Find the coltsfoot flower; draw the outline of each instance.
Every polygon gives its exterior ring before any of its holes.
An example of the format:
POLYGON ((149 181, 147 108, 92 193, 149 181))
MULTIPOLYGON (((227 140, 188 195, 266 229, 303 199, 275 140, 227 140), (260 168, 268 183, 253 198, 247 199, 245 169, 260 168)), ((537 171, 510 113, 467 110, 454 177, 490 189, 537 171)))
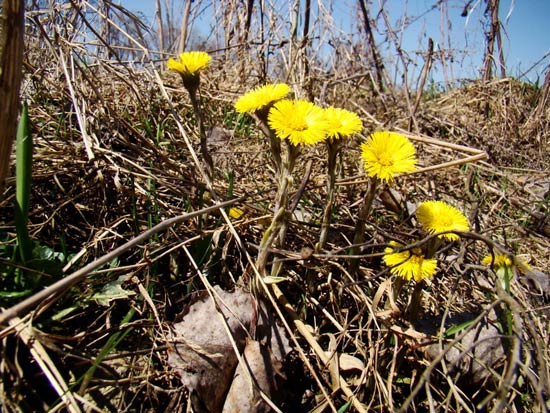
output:
POLYGON ((437 259, 426 259, 419 248, 415 248, 399 252, 394 252, 397 247, 402 247, 402 245, 394 241, 390 241, 390 247, 388 247, 384 250, 385 254, 383 258, 384 263, 389 266, 392 273, 406 280, 414 279, 417 282, 433 277, 437 270, 437 259))
MULTIPOLYGON (((469 220, 456 208, 442 201, 425 201, 417 208, 416 215, 421 226, 428 232, 434 234, 449 231, 469 231, 469 220)), ((450 241, 459 240, 459 235, 452 233, 439 234, 439 238, 444 238, 450 241)))
POLYGON ((283 83, 271 84, 259 87, 256 88, 240 97, 235 104, 235 108, 239 113, 251 112, 253 113, 265 110, 267 108, 273 103, 286 97, 290 91, 289 85, 283 83))
POLYGON ((334 138, 347 137, 353 134, 358 133, 362 130, 362 121, 356 113, 340 108, 331 107, 325 108, 325 115, 328 122, 327 138, 334 138))
POLYGON ((288 139, 293 146, 305 146, 314 145, 325 140, 328 126, 323 109, 310 102, 303 100, 289 100, 285 99, 274 104, 269 113, 268 118, 268 123, 270 127, 280 139, 288 139))
POLYGON ((520 272, 524 274, 532 271, 531 266, 522 259, 517 256, 513 256, 511 257, 505 254, 489 254, 484 256, 482 260, 482 265, 492 266, 496 272, 502 268, 510 269, 514 268, 518 269, 520 272))
POLYGON ((512 268, 513 264, 512 260, 506 255, 502 254, 498 254, 494 255, 488 254, 482 260, 482 265, 493 266, 497 270, 503 267, 507 267, 512 268))
POLYGON ((198 88, 200 81, 200 73, 203 69, 207 68, 211 60, 211 57, 208 53, 200 51, 193 51, 191 52, 184 52, 179 55, 179 61, 170 58, 167 63, 168 69, 178 73, 182 76, 184 86, 190 93, 194 93, 198 88))
POLYGON ((366 143, 361 144, 361 149, 365 170, 368 176, 377 178, 383 181, 392 182, 395 176, 401 173, 411 172, 416 169, 416 151, 410 140, 406 137, 397 133, 386 131, 381 132, 375 132, 370 135, 366 143))
POLYGON ((183 75, 195 75, 208 66, 211 60, 211 57, 208 53, 200 51, 194 51, 190 52, 184 52, 179 55, 179 62, 171 58, 168 61, 167 65, 169 69, 175 72, 179 73, 183 75))

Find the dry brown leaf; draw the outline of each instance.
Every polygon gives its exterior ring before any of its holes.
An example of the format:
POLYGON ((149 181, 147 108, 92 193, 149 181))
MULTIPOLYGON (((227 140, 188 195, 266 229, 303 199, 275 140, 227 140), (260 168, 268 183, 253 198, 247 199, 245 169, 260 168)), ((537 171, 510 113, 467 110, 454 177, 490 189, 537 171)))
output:
POLYGON ((278 373, 281 368, 281 363, 271 353, 267 347, 262 345, 258 341, 248 340, 243 353, 243 360, 246 365, 239 364, 236 369, 229 393, 227 395, 223 409, 223 413, 245 412, 254 413, 266 413, 272 411, 271 407, 263 399, 258 390, 259 388, 268 398, 272 399, 277 397, 278 383, 281 377, 278 373), (250 376, 253 377, 254 385, 251 384, 250 376))
POLYGON ((356 357, 346 353, 342 353, 339 357, 339 364, 342 371, 354 370, 358 370, 360 371, 364 370, 365 366, 362 360, 356 357))
POLYGON ((337 344, 335 336, 332 334, 328 334, 329 338, 329 351, 325 352, 327 357, 329 358, 328 363, 328 368, 331 380, 331 387, 334 392, 340 389, 339 359, 337 349, 337 344))
POLYGON ((194 405, 202 404, 210 412, 221 412, 228 392, 232 384, 238 360, 219 313, 223 314, 238 351, 242 354, 249 339, 254 338, 269 348, 271 356, 269 363, 263 369, 267 370, 283 359, 290 350, 288 340, 264 305, 259 305, 248 292, 238 289, 233 292, 227 292, 215 285, 214 290, 217 297, 218 310, 210 297, 206 296, 190 305, 187 313, 181 321, 173 326, 173 345, 169 351, 168 363, 180 376, 183 384, 194 396, 194 405))
MULTIPOLYGON (((501 334, 496 326, 496 314, 491 310, 488 318, 483 320, 472 328, 455 346, 449 349, 445 355, 444 360, 447 365, 447 371, 449 375, 458 375, 473 384, 477 384, 482 383, 488 380, 493 380, 499 375, 494 375, 493 371, 499 371, 505 360, 506 356, 502 343, 501 334)), ((444 342, 441 347, 439 343, 434 343, 426 348, 426 354, 428 358, 434 360, 441 352, 446 346, 444 342)))

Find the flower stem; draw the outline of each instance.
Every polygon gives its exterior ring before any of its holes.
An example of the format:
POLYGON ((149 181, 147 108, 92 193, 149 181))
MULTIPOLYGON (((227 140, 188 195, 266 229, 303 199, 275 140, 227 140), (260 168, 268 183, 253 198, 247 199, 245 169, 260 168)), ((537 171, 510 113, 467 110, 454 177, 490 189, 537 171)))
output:
POLYGON ((188 88, 188 90, 196 119, 199 127, 200 143, 201 153, 205 162, 207 169, 208 176, 211 178, 213 177, 214 167, 212 158, 208 150, 206 133, 204 125, 203 116, 201 108, 197 94, 197 89, 192 88, 188 88))
MULTIPOLYGON (((289 189, 292 184, 292 171, 294 168, 295 162, 299 154, 299 148, 289 144, 284 158, 281 164, 281 168, 278 179, 278 189, 275 201, 275 210, 272 222, 262 238, 256 263, 259 273, 265 276, 266 272, 266 268, 269 256, 269 248, 273 245, 281 248, 284 244, 284 240, 286 235, 288 220, 288 205, 289 201, 288 197, 289 189)), ((271 275, 277 275, 281 267, 280 265, 273 265, 271 275)))
POLYGON ((433 258, 442 244, 442 239, 435 237, 437 238, 433 238, 428 242, 426 250, 426 258, 433 258))
POLYGON ((256 264, 258 271, 262 276, 266 276, 266 269, 268 260, 270 253, 269 249, 279 234, 282 224, 286 219, 286 208, 283 206, 275 211, 271 224, 265 232, 260 243, 258 255, 256 262, 256 264))
POLYGON ((260 129, 264 135, 268 138, 270 142, 271 154, 272 158, 277 174, 281 173, 282 164, 281 151, 281 139, 277 137, 274 131, 269 128, 267 121, 267 112, 263 112, 259 113, 253 114, 253 116, 259 124, 260 129))
POLYGON ((332 139, 327 140, 328 159, 327 172, 327 200, 324 211, 322 220, 320 237, 315 249, 317 253, 324 248, 330 227, 332 209, 334 204, 336 193, 336 163, 337 157, 340 147, 339 142, 332 139))
POLYGON ((422 294, 423 288, 425 284, 424 279, 415 285, 412 293, 410 302, 405 312, 405 316, 407 320, 413 324, 417 321, 420 312, 422 300, 422 294))
MULTIPOLYGON (((360 206, 354 234, 352 254, 357 256, 360 252, 361 246, 364 242, 365 238, 366 221, 369 216, 372 209, 372 206, 378 185, 379 181, 377 178, 372 178, 370 181, 367 193, 360 206)), ((359 265, 359 259, 353 259, 351 263, 351 274, 356 273, 359 265)))

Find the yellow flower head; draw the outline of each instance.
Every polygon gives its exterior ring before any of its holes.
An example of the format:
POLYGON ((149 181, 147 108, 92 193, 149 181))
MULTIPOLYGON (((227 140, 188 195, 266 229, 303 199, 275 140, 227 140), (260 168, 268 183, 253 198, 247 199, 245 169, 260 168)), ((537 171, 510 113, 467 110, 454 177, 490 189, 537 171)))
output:
POLYGON ((361 145, 362 156, 366 172, 368 176, 377 178, 383 181, 392 182, 394 178, 397 174, 414 171, 416 167, 416 151, 409 139, 402 135, 394 132, 383 131, 371 134, 366 142, 361 145))
POLYGON ((184 76, 187 75, 196 75, 202 70, 206 68, 211 60, 211 57, 208 53, 200 51, 194 51, 190 52, 184 52, 179 55, 179 61, 170 58, 167 63, 168 68, 173 71, 179 73, 184 76))
POLYGON ((289 100, 285 99, 274 104, 269 113, 268 118, 268 123, 270 127, 280 139, 288 139, 292 145, 296 146, 303 145, 314 145, 326 139, 326 133, 328 125, 324 115, 324 110, 310 102, 303 100, 289 100))
POLYGON ((500 268, 505 267, 511 268, 513 266, 513 262, 512 261, 507 255, 503 254, 495 254, 494 256, 490 254, 487 254, 482 260, 482 264, 489 266, 493 265, 492 266, 497 270, 500 268), (494 262, 493 260, 494 257, 494 262))
POLYGON ((325 109, 325 115, 329 125, 327 133, 327 137, 334 138, 347 137, 355 133, 359 133, 362 129, 362 124, 361 120, 357 114, 340 108, 335 108, 331 106, 325 109))
POLYGON ((494 270, 497 271, 503 268, 509 269, 516 268, 520 273, 524 274, 528 273, 533 270, 530 265, 522 259, 517 256, 513 256, 511 257, 505 254, 496 254, 496 252, 494 256, 490 254, 486 255, 482 260, 482 264, 489 266, 493 266, 494 270))
POLYGON ((179 61, 170 58, 167 63, 169 70, 179 73, 182 78, 184 86, 189 92, 190 94, 194 94, 198 88, 200 81, 200 71, 206 68, 211 60, 211 56, 205 52, 197 51, 185 52, 179 55, 179 61))
POLYGON ((386 265, 390 267, 390 271, 394 274, 406 280, 414 279, 415 281, 419 282, 425 279, 433 277, 437 270, 437 259, 425 259, 420 249, 416 248, 399 252, 394 252, 396 247, 400 247, 403 246, 394 241, 390 241, 391 247, 387 247, 384 252, 383 260, 386 265))
MULTIPOLYGON (((420 204, 416 211, 416 215, 420 223, 425 230, 430 233, 436 233, 448 231, 469 231, 469 220, 457 209, 442 201, 427 201, 420 204)), ((439 235, 439 238, 445 238, 450 241, 457 240, 460 238, 457 234, 449 233, 439 235)))
POLYGON ((261 111, 269 107, 273 103, 286 97, 290 91, 289 85, 282 83, 279 84, 272 84, 259 87, 245 94, 239 98, 235 104, 235 109, 239 112, 243 113, 248 112, 256 112, 261 111))

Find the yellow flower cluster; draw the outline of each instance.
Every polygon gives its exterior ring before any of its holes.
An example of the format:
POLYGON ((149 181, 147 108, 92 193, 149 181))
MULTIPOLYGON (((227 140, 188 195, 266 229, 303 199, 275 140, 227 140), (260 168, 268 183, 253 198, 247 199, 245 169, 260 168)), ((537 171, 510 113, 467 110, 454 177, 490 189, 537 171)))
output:
MULTIPOLYGON (((427 201, 420 204, 416 211, 416 215, 421 226, 429 233, 437 234, 442 233, 437 238, 444 238, 451 241, 459 239, 459 235, 448 231, 468 231, 469 225, 467 218, 457 209, 441 201, 427 201)), ((386 248, 383 258, 384 263, 390 267, 392 273, 407 280, 413 279, 418 282, 424 279, 432 277, 437 270, 437 259, 425 258, 422 250, 418 248, 395 252, 396 247, 402 247, 404 246, 393 241, 390 243, 391 247, 386 248)), ((505 256, 495 256, 495 266, 502 265, 509 265, 510 260, 505 256)), ((487 257, 482 261, 486 263, 487 257)), ((489 264, 491 258, 489 255, 489 264)))
POLYGON ((292 145, 296 146, 303 145, 314 145, 325 140, 328 123, 324 116, 324 112, 322 108, 310 102, 303 100, 289 100, 285 99, 275 103, 268 116, 268 124, 280 139, 288 139, 292 145))
POLYGON ((484 265, 490 266, 496 271, 504 268, 509 269, 515 268, 524 274, 531 271, 531 267, 523 260, 516 256, 509 256, 505 254, 489 254, 484 256, 481 262, 484 265))
POLYGON ((485 256, 482 260, 482 264, 489 266, 493 266, 496 270, 503 267, 507 267, 512 268, 513 264, 512 260, 506 255, 502 254, 492 255, 490 254, 485 256))
POLYGON ((182 78, 183 84, 193 98, 195 95, 200 83, 200 73, 203 69, 207 68, 211 60, 211 57, 208 53, 200 51, 194 51, 190 52, 184 52, 179 55, 179 60, 169 59, 167 63, 168 69, 180 74, 182 78))
POLYGON ((293 146, 305 146, 314 145, 329 138, 347 137, 362 130, 362 123, 357 114, 343 109, 331 107, 324 109, 310 102, 303 100, 295 100, 285 99, 291 90, 287 84, 270 84, 255 89, 241 96, 235 104, 235 109, 242 113, 248 112, 258 114, 268 109, 267 121, 268 125, 281 140, 287 139, 293 146))
MULTIPOLYGON (((258 114, 268 108, 267 122, 269 126, 281 140, 288 139, 291 144, 297 146, 303 146, 314 145, 327 139, 336 139, 350 136, 362 131, 362 122, 357 114, 340 108, 330 107, 323 109, 313 103, 302 100, 294 100, 284 99, 291 89, 285 84, 273 84, 259 87, 240 97, 235 104, 236 110, 241 113, 250 112, 258 114)), ((374 132, 361 147, 365 170, 368 176, 391 183, 396 175, 414 171, 416 167, 416 150, 408 138, 400 134, 392 132, 374 132)))
POLYGON ((325 117, 328 122, 326 133, 328 138, 333 138, 348 137, 356 133, 359 133, 362 129, 362 123, 357 114, 340 108, 331 107, 325 108, 325 117))

